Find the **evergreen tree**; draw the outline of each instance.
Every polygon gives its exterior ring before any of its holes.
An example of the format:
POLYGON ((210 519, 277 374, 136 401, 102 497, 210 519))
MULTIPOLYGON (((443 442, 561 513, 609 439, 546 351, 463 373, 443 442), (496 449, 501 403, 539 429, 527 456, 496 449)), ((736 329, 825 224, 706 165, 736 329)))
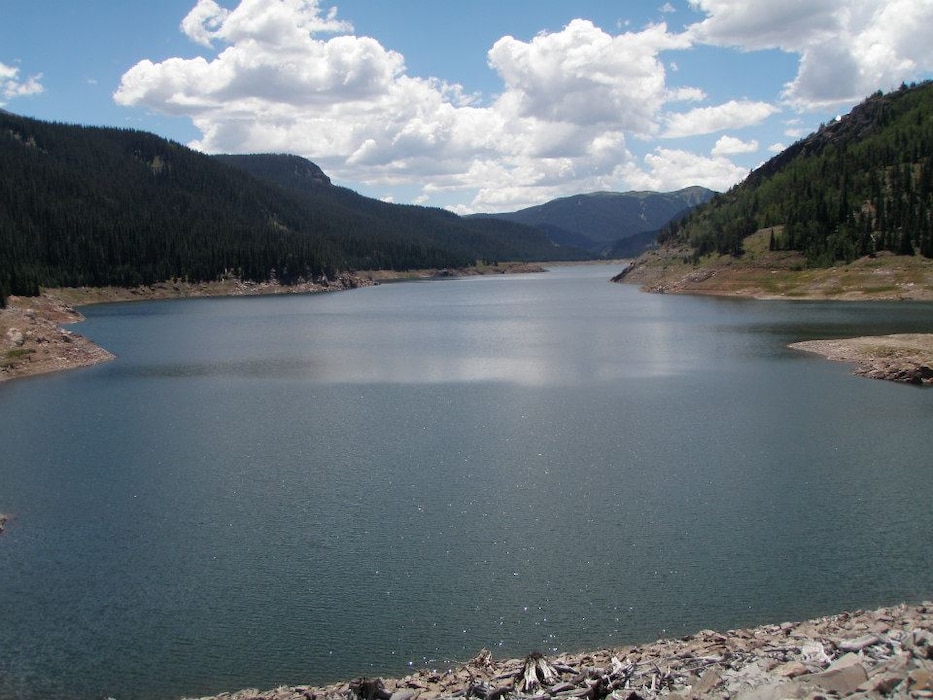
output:
POLYGON ((876 93, 840 120, 822 126, 818 132, 796 143, 751 173, 743 183, 690 214, 684 221, 663 231, 658 240, 691 245, 699 256, 711 252, 741 254, 741 239, 759 229, 784 225, 783 234, 769 239, 769 248, 802 251, 811 265, 828 265, 884 249, 910 256, 917 250, 929 258, 931 251, 928 233, 933 196, 933 83, 927 82, 888 94, 876 93))

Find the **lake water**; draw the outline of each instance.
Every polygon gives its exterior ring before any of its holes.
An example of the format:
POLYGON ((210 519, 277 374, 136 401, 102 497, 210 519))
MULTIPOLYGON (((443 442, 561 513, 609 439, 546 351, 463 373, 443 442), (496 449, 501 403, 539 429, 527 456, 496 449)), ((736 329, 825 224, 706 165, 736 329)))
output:
POLYGON ((933 304, 766 302, 653 295, 607 281, 617 268, 563 267, 544 274, 396 284, 325 295, 175 301, 90 307, 78 330, 117 354, 119 360, 97 367, 0 385, 0 511, 16 516, 0 540, 0 698, 167 698, 289 683, 320 683, 370 674, 403 675, 413 668, 447 666, 488 646, 496 658, 618 645, 711 628, 724 629, 922 599, 933 594, 933 451, 933 391, 850 376, 850 367, 786 349, 791 341, 872 333, 933 332, 933 304))

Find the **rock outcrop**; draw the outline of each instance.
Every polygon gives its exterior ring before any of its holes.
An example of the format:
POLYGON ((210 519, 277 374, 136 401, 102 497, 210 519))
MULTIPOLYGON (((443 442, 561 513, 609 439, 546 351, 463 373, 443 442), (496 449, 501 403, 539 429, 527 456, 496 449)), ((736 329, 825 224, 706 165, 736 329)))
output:
POLYGON ((400 679, 361 678, 324 687, 288 686, 263 692, 253 689, 215 696, 212 700, 440 700, 475 697, 481 700, 762 700, 851 698, 857 700, 933 698, 933 601, 914 606, 902 605, 868 612, 858 611, 794 623, 790 622, 722 633, 706 630, 687 637, 590 653, 566 654, 550 658, 534 653, 522 660, 493 661, 487 649, 468 662, 441 669, 425 669, 400 679))

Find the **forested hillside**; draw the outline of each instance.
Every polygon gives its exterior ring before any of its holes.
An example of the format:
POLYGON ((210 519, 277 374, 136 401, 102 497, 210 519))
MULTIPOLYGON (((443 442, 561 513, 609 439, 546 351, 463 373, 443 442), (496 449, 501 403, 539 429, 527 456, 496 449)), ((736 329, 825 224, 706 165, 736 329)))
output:
POLYGON ((396 241, 403 240, 410 249, 437 248, 476 260, 492 261, 519 260, 529 261, 576 260, 593 257, 578 247, 568 244, 556 244, 545 229, 505 221, 492 221, 479 218, 461 217, 442 209, 410 205, 391 204, 363 196, 349 189, 332 185, 329 179, 316 165, 296 156, 268 154, 251 155, 217 155, 216 159, 284 189, 295 195, 305 204, 328 214, 340 222, 340 229, 346 231, 354 246, 355 259, 363 255, 364 262, 355 267, 394 269, 409 269, 415 267, 447 267, 452 265, 423 265, 411 264, 390 255, 368 252, 365 246, 393 246, 396 241), (366 231, 369 243, 358 241, 351 235, 351 231, 366 231))
POLYGON ((751 173, 745 181, 663 230, 658 242, 686 244, 694 248, 695 258, 713 252, 742 255, 744 239, 759 229, 775 227, 770 243, 771 249, 801 251, 810 266, 825 266, 885 250, 900 254, 933 257, 933 162, 933 83, 927 82, 884 94, 874 94, 842 118, 820 128, 817 132, 798 142, 751 173))
POLYGON ((541 231, 502 222, 476 225, 443 211, 378 203, 332 185, 315 164, 293 157, 272 157, 263 161, 273 172, 285 165, 312 174, 317 186, 302 192, 263 180, 229 164, 145 132, 47 123, 0 111, 0 303, 9 294, 34 295, 40 286, 134 286, 177 278, 207 282, 229 274, 260 282, 274 275, 283 283, 348 269, 461 267, 482 259, 542 260, 581 255, 553 245, 541 231))

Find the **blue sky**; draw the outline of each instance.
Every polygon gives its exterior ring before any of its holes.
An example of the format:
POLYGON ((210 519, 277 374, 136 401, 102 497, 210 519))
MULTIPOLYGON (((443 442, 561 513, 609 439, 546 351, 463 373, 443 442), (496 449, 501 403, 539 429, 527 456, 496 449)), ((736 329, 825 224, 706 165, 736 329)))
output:
POLYGON ((933 76, 933 0, 470 0, 343 0, 123 0, 119 2, 59 0, 0 0, 0 107, 46 120, 145 129, 208 152, 291 152, 318 162, 336 183, 382 199, 446 207, 462 213, 512 210, 578 192, 645 190, 670 191, 697 183, 721 191, 741 180, 749 170, 872 93, 933 76))

